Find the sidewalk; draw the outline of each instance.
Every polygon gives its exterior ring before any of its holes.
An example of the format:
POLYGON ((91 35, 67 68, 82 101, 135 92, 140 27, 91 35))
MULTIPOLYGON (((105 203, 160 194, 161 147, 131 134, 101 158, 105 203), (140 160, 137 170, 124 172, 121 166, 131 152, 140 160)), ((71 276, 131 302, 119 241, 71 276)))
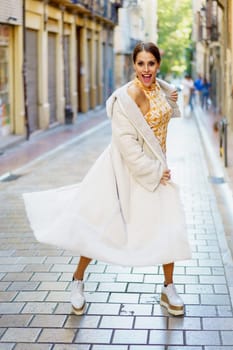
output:
POLYGON ((171 120, 168 133, 168 160, 173 178, 180 186, 193 254, 192 260, 176 263, 174 278, 177 288, 186 305, 185 317, 172 317, 158 304, 163 281, 162 266, 153 266, 142 268, 124 267, 112 265, 99 261, 92 261, 85 274, 85 292, 87 300, 87 309, 84 316, 72 316, 69 300, 72 275, 79 258, 75 253, 58 249, 36 242, 28 226, 22 201, 22 193, 33 190, 39 190, 71 184, 80 180, 110 140, 110 125, 108 124, 92 135, 59 150, 55 157, 51 155, 41 161, 28 165, 23 175, 13 182, 0 182, 0 315, 0 350, 182 350, 233 350, 233 265, 229 255, 224 230, 212 185, 209 180, 208 164, 195 117, 171 120))
POLYGON ((21 167, 46 153, 55 149, 66 142, 69 142, 79 136, 107 120, 105 108, 101 108, 84 114, 80 113, 72 125, 59 125, 53 128, 38 132, 33 134, 27 142, 23 136, 10 135, 6 137, 0 138, 0 178, 6 176, 16 169, 21 167))

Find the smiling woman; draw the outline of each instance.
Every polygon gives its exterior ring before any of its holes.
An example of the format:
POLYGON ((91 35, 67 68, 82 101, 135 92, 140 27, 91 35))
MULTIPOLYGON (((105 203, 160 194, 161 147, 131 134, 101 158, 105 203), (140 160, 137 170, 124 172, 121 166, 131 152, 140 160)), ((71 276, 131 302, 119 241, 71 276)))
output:
POLYGON ((177 186, 171 180, 171 174, 166 161, 166 139, 168 122, 173 114, 177 114, 177 94, 170 85, 156 78, 156 74, 160 63, 159 49, 152 43, 139 43, 134 50, 133 59, 136 78, 115 91, 107 101, 107 113, 112 125, 112 138, 110 144, 96 161, 81 183, 73 186, 24 196, 28 215, 36 237, 39 241, 56 245, 67 249, 76 250, 81 256, 73 277, 71 295, 71 302, 74 314, 83 314, 85 309, 84 284, 83 280, 85 271, 92 258, 124 266, 146 266, 156 264, 163 264, 164 280, 161 297, 161 303, 172 315, 184 315, 184 305, 173 283, 174 261, 189 259, 191 255, 187 236, 183 210, 177 186))

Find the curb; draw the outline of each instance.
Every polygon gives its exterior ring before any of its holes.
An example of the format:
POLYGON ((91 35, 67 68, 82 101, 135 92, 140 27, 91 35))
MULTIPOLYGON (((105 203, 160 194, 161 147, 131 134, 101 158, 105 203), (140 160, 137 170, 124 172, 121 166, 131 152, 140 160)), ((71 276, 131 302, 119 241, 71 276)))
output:
MULTIPOLYGON (((194 108, 193 113, 197 127, 203 147, 207 166, 210 176, 220 177, 222 178, 226 177, 224 169, 219 158, 217 157, 216 152, 213 152, 213 146, 204 124, 198 114, 197 108, 194 108)), ((219 215, 213 218, 214 220, 216 230, 220 249, 224 265, 226 278, 232 305, 233 307, 233 257, 226 238, 225 230, 220 209, 218 209, 219 215)), ((232 191, 230 187, 227 182, 225 182, 218 185, 221 186, 221 194, 224 198, 231 213, 231 217, 233 217, 233 202, 232 191)), ((212 184, 212 189, 215 195, 215 189, 212 184)), ((217 197, 216 198, 216 204, 218 207, 217 197)))

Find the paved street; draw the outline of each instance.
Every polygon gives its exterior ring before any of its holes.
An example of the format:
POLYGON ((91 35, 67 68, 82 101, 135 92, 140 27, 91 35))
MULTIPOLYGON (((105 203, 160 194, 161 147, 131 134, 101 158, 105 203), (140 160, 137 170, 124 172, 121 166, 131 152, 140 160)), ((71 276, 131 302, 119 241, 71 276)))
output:
POLYGON ((75 253, 37 243, 32 235, 25 214, 21 194, 30 191, 68 185, 80 181, 94 161, 110 140, 110 126, 106 125, 85 138, 81 138, 47 157, 41 157, 40 161, 22 168, 17 179, 0 183, 0 350, 151 350, 233 350, 233 266, 227 246, 224 231, 208 171, 207 163, 195 120, 191 118, 171 120, 168 141, 168 157, 174 180, 180 185, 193 252, 193 260, 177 263, 175 270, 175 283, 186 305, 185 317, 172 317, 158 304, 163 277, 161 266, 153 266, 145 268, 121 267, 93 261, 88 268, 85 278, 85 290, 88 303, 86 314, 82 316, 72 315, 69 300, 69 292, 72 275, 79 258, 75 253))

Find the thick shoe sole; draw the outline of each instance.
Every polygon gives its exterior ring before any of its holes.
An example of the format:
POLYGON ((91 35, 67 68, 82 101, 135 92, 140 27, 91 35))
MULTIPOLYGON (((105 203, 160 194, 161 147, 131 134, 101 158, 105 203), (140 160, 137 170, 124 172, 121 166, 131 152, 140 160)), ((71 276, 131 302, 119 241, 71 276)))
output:
POLYGON ((180 316, 184 315, 184 306, 178 306, 172 305, 170 304, 168 299, 166 295, 162 293, 161 295, 160 304, 161 306, 165 307, 170 314, 174 316, 180 316))
POLYGON ((72 313, 74 313, 76 315, 83 315, 85 311, 86 305, 86 303, 85 303, 82 308, 75 308, 72 304, 72 313))

